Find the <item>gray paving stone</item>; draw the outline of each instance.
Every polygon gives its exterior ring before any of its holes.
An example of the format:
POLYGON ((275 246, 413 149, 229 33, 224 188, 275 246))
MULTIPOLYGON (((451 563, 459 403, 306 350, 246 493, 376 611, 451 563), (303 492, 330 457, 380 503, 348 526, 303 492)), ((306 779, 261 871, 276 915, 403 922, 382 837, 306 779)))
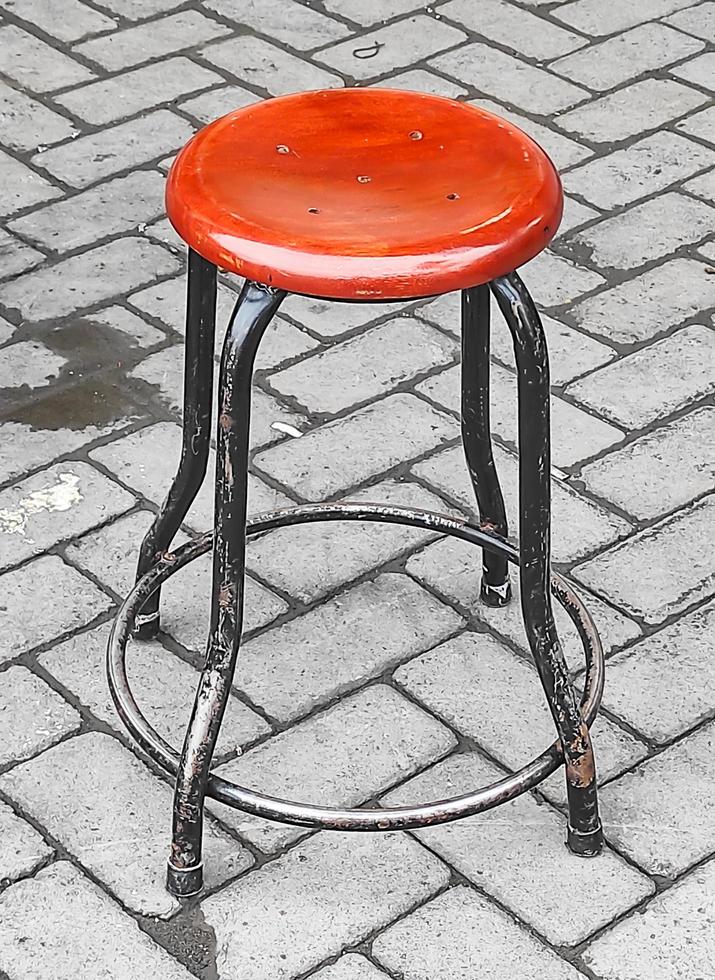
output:
POLYGON ((206 6, 223 17, 227 17, 240 24, 257 29, 260 33, 273 37, 297 50, 311 49, 345 37, 351 31, 345 25, 317 11, 290 0, 208 0, 206 6))
MULTIPOLYGON (((193 135, 193 128, 187 121, 166 110, 160 110, 122 124, 97 131, 60 146, 40 151, 33 158, 33 163, 44 168, 57 177, 77 187, 82 187, 121 171, 138 167, 179 147, 193 135)), ((49 196, 58 196, 58 192, 49 196)))
POLYGON ((461 24, 472 31, 538 61, 546 61, 566 54, 586 44, 586 39, 562 28, 547 20, 533 15, 502 0, 481 0, 478 9, 467 0, 451 0, 439 7, 439 14, 461 24))
MULTIPOLYGON (((477 98, 469 102, 512 122, 536 141, 549 155, 558 169, 563 170, 583 160, 592 155, 592 151, 579 143, 565 137, 551 129, 526 117, 512 111, 489 99, 477 98)), ((562 221, 561 232, 565 227, 562 221)))
POLYGON ((625 30, 642 22, 664 16, 691 4, 692 0, 642 0, 637 4, 624 5, 615 0, 578 0, 561 6, 553 15, 558 19, 588 34, 599 36, 625 30))
POLYGON ((364 303, 336 303, 320 299, 298 296, 289 296, 282 308, 282 312, 296 320, 321 337, 332 338, 391 313, 400 313, 404 311, 404 304, 364 303))
POLYGON ((10 807, 0 801, 0 880, 3 884, 31 874, 40 863, 52 855, 53 851, 44 841, 42 837, 25 821, 16 816, 10 807))
POLYGON ((684 245, 697 242, 715 231, 715 210, 707 205, 677 193, 668 193, 639 204, 622 213, 591 226, 571 239, 572 244, 587 251, 589 260, 602 268, 630 269, 675 251, 684 245))
POLYGON ((565 195, 564 200, 564 211, 557 238, 557 242, 570 231, 590 220, 599 216, 597 211, 565 195))
POLYGON ((9 25, 0 29, 0 71, 17 82, 35 92, 45 92, 92 80, 95 76, 91 70, 29 33, 14 25, 9 25))
POLYGON ((694 54, 703 49, 703 42, 685 35, 661 24, 652 23, 640 26, 583 50, 559 59, 550 66, 553 71, 566 77, 572 81, 598 91, 606 91, 633 79, 641 74, 655 70, 694 54))
POLYGON ((396 88, 439 95, 449 98, 456 98, 460 95, 467 95, 467 90, 461 86, 440 77, 428 71, 421 69, 415 69, 408 71, 401 72, 382 81, 374 83, 371 87, 384 88, 396 88))
POLYGON ((307 62, 264 40, 250 35, 243 35, 208 45, 199 52, 206 61, 230 73, 238 79, 253 85, 274 96, 286 94, 290 92, 313 89, 342 87, 342 80, 337 76, 311 63, 307 62))
POLYGON ((670 70, 677 77, 687 82, 708 89, 712 83, 713 69, 715 66, 715 54, 712 52, 708 52, 697 58, 670 70))
POLYGON ((683 187, 687 191, 711 202, 715 201, 715 169, 713 169, 687 182, 683 187))
POLYGON ((0 897, 3 913, 0 929, 0 967, 15 976, 32 976, 38 980, 69 980, 82 974, 102 976, 109 980, 127 980, 138 975, 160 976, 166 980, 189 980, 191 974, 151 939, 97 887, 67 862, 62 861, 42 870, 32 879, 18 883, 0 897))
POLYGON ((280 393, 294 397, 311 412, 337 413, 353 404, 385 394, 401 383, 442 364, 448 363, 458 355, 458 348, 454 341, 414 318, 398 317, 375 327, 271 376, 271 385, 280 393))
MULTIPOLYGON (((91 732, 68 740, 5 774, 0 780, 2 788, 58 840, 129 908, 146 915, 165 916, 177 910, 180 904, 164 888, 165 866, 170 838, 172 789, 168 784, 154 776, 112 736, 91 732), (107 846, 109 841, 117 841, 118 847, 107 846)), ((252 864, 250 856, 238 843, 219 831, 208 820, 204 833, 207 882, 214 886, 244 870, 252 864)))
POLYGON ((287 980, 321 963, 325 958, 359 942, 444 886, 450 878, 448 868, 404 834, 320 834, 201 903, 201 908, 207 924, 216 931, 219 976, 251 976, 257 980, 287 980))
MULTIPOLYGON (((192 563, 168 581, 162 591, 162 628, 186 649, 197 655, 204 655, 208 635, 212 570, 211 556, 207 554, 192 563)), ((250 576, 246 576, 243 632, 248 633, 267 625, 288 609, 284 601, 250 576)))
POLYGON ((363 956, 353 953, 346 953, 334 964, 318 971, 314 976, 319 980, 383 980, 386 975, 363 956))
MULTIPOLYGON (((679 330, 648 347, 627 356, 568 386, 567 393, 605 417, 625 427, 639 429, 705 396, 713 390, 713 372, 715 349, 715 337, 707 327, 697 324, 679 330)), ((668 327, 673 320, 682 319, 692 311, 686 309, 664 308, 669 301, 663 286, 664 281, 683 284, 683 280, 665 275, 661 268, 659 277, 643 275, 638 290, 645 299, 650 284, 651 310, 641 311, 646 321, 652 316, 659 318, 651 325, 668 327)), ((625 310, 626 295, 622 289, 618 295, 604 298, 599 310, 587 307, 576 311, 577 318, 586 325, 604 329, 607 316, 617 316, 620 310, 625 310)), ((679 260, 671 263, 673 275, 689 273, 691 267, 686 262, 679 260)), ((681 292, 675 295, 671 292, 674 303, 680 303, 681 292)))
MULTIPOLYGON (((11 421, 0 423, 0 480, 7 481, 20 477, 24 471, 45 465, 61 454, 70 452, 98 438, 108 435, 129 423, 131 418, 123 413, 126 406, 117 406, 116 412, 108 412, 106 419, 99 419, 100 425, 85 425, 86 414, 82 416, 80 423, 74 427, 60 426, 56 429, 47 430, 38 426, 31 414, 28 422, 15 422, 11 421)), ((60 412, 66 406, 61 391, 56 397, 48 396, 47 402, 40 402, 41 410, 52 411, 54 405, 60 412)), ((71 426, 77 420, 63 415, 71 426)))
MULTIPOLYGON (((503 765, 514 770, 525 765, 555 741, 555 728, 535 667, 488 634, 468 632, 452 639, 395 670, 396 681, 429 709, 464 734, 473 739, 503 765)), ((646 747, 600 714, 592 728, 598 776, 601 783, 626 769, 646 754, 646 747)), ((563 804, 565 800, 564 770, 560 769, 540 785, 541 790, 551 799, 563 804)))
POLYGON ((4 83, 0 83, 0 141, 7 146, 19 150, 33 150, 40 144, 48 145, 67 138, 76 133, 76 129, 70 121, 24 93, 4 83))
POLYGON ((710 603, 609 660, 605 705, 654 742, 662 744, 680 735, 711 715, 715 701, 715 677, 712 670, 712 650, 715 639, 715 604, 710 603))
MULTIPOLYGON (((387 685, 378 684, 343 699, 336 705, 271 738, 217 769, 223 777, 275 797, 326 806, 354 806, 376 795, 449 752, 456 744, 456 739, 447 729, 387 685)), ((305 835, 306 829, 254 818, 249 815, 215 807, 213 812, 241 832, 242 836, 265 852, 270 852, 305 835)))
MULTIPOLYGON (((607 363, 616 357, 615 350, 574 328, 548 316, 541 316, 549 354, 549 364, 552 385, 563 386, 575 378, 607 363)), ((505 325, 495 319, 491 335, 491 354, 514 371, 514 356, 511 336, 505 325)))
POLYGON ((280 317, 276 317, 267 328, 262 338, 255 364, 256 370, 271 370, 277 368, 284 362, 314 349, 318 346, 317 342, 301 329, 280 317))
POLYGON ((537 940, 533 935, 518 926, 509 916, 486 899, 460 884, 434 899, 391 927, 373 942, 373 956, 393 974, 416 980, 447 980, 472 975, 476 964, 482 975, 493 980, 531 980, 535 977, 547 977, 551 980, 579 980, 583 975, 537 940))
MULTIPOLYGON (((140 363, 131 373, 132 377, 144 381, 155 387, 158 398, 177 414, 181 412, 183 401, 183 372, 184 354, 183 347, 176 345, 156 352, 140 363)), ((251 428, 251 447, 257 448, 280 440, 285 435, 281 429, 275 427, 275 423, 286 424, 299 431, 307 424, 305 417, 282 404, 276 398, 254 385, 252 393, 251 428)), ((218 390, 218 363, 214 364, 214 391, 218 390)))
POLYGON ((35 266, 44 260, 45 255, 4 231, 0 229, 0 277, 2 278, 14 276, 35 266))
MULTIPOLYGON (((130 642, 126 662, 130 685, 150 723, 179 752, 187 728, 194 695, 198 682, 198 672, 158 643, 130 642)), ((105 675, 105 663, 109 626, 82 633, 54 647, 38 659, 43 667, 98 717, 120 732, 125 732, 112 703, 105 675)), ((230 697, 216 748, 217 756, 240 750, 248 743, 269 732, 269 726, 253 711, 235 697, 230 697)))
POLYGON ((715 140, 713 136, 713 126, 715 123, 715 107, 712 106, 700 112, 690 116, 676 125, 676 129, 688 135, 697 137, 712 144, 715 140))
POLYGON ((163 342, 166 338, 164 333, 146 322, 122 306, 112 306, 90 315, 87 319, 91 322, 100 324, 120 333, 123 340, 133 346, 147 348, 163 342))
POLYGON ((378 45, 375 55, 367 58, 355 55, 356 41, 351 39, 322 50, 313 56, 318 61, 350 77, 362 80, 379 76, 396 69, 406 68, 444 49, 453 47, 467 40, 467 35, 462 31, 441 21, 422 16, 415 16, 360 36, 359 41, 360 47, 368 49, 378 45))
POLYGON ((79 462, 68 462, 58 464, 0 492, 0 531, 3 555, 0 559, 0 568, 6 568, 36 554, 46 550, 60 541, 81 533, 125 511, 134 505, 134 497, 86 464, 79 462))
POLYGON ((573 573, 576 578, 629 613, 655 625, 711 594, 715 585, 711 551, 715 497, 711 496, 672 517, 637 534, 577 567, 573 573))
POLYGON ((668 122, 704 104, 708 100, 705 95, 670 79, 646 78, 557 116, 554 122, 561 128, 600 143, 618 142, 649 130, 656 129, 668 122))
POLYGON ((164 249, 141 239, 129 237, 117 240, 22 276, 0 289, 0 301, 8 307, 18 309, 24 318, 35 321, 53 317, 60 317, 124 293, 130 289, 176 271, 179 262, 164 249))
POLYGON ((12 338, 15 332, 15 326, 11 324, 6 320, 0 316, 0 344, 4 344, 12 338))
POLYGON ((602 812, 606 835, 624 852, 641 867, 653 874, 672 878, 712 852, 715 846, 715 808, 712 801, 713 751, 715 740, 715 724, 711 723, 612 783, 602 791, 602 812))
MULTIPOLYGON (((263 578, 303 602, 309 602, 434 537, 430 532, 404 526, 363 521, 331 522, 277 529, 249 543, 247 565, 263 578)), ((376 502, 411 508, 418 508, 461 516, 458 508, 450 508, 439 498, 416 483, 389 480, 348 495, 352 502, 376 502)))
POLYGON ((178 106, 182 111, 188 113, 204 125, 231 111, 262 101, 260 97, 240 86, 234 85, 228 85, 222 88, 212 89, 207 92, 180 102, 178 106))
POLYGON ((715 4, 711 2, 706 2, 678 12, 665 19, 664 22, 688 33, 715 43, 715 4))
POLYGON ((163 191, 164 179, 158 171, 138 171, 36 210, 10 223, 8 228, 46 247, 61 252, 89 244, 101 238, 134 230, 140 222, 145 222, 164 212, 163 191))
POLYGON ((407 456, 415 457, 435 448, 459 434, 456 422, 413 396, 405 394, 395 394, 350 415, 312 430, 298 440, 292 440, 263 451, 256 458, 256 466, 274 479, 291 486, 306 499, 316 501, 335 494, 390 469, 407 456))
MULTIPOLYGON (((567 562, 589 553, 626 534, 629 528, 627 523, 574 491, 567 483, 557 479, 552 479, 552 551, 555 562, 567 562)), ((466 513, 475 515, 476 507, 473 488, 469 479, 461 446, 457 446, 414 466, 412 472, 436 489, 450 495, 466 513)), ((518 466, 516 457, 495 445, 494 456, 504 495, 510 526, 516 539, 518 524, 518 466)))
MULTIPOLYGON (((142 429, 93 451, 90 455, 149 500, 157 505, 163 502, 176 472, 181 452, 181 427, 173 423, 161 422, 142 429)), ((212 451, 209 461, 207 477, 186 517, 186 524, 198 531, 208 530, 213 524, 214 502, 213 475, 215 468, 215 456, 212 451)), ((253 474, 249 474, 249 513, 253 514, 290 505, 290 500, 284 495, 274 490, 253 474)))
POLYGON ((657 132, 629 146, 579 166, 564 176, 564 185, 567 192, 581 195, 589 202, 605 210, 626 205, 640 198, 664 189, 673 183, 692 175, 710 165, 715 158, 713 152, 679 135, 668 132, 657 132))
POLYGON ((604 284, 604 279, 599 273, 579 266, 565 258, 550 252, 542 252, 525 267, 523 277, 539 306, 552 307, 570 304, 579 296, 604 284))
POLYGON ((0 587, 3 591, 3 603, 0 609, 0 625, 3 638, 3 659, 8 659, 79 627, 105 612, 111 607, 111 600, 82 575, 68 566, 58 556, 47 556, 28 563, 20 569, 3 574, 0 578, 0 587), (35 604, 32 617, 27 616, 28 596, 36 594, 38 581, 46 585, 43 602, 35 604))
MULTIPOLYGON (((462 874, 515 913, 551 943, 558 946, 575 945, 651 894, 655 889, 650 880, 633 869, 607 848, 598 860, 585 861, 564 848, 564 817, 527 794, 505 805, 461 821, 417 832, 417 837, 462 874), (572 901, 577 892, 580 900, 572 901)), ((453 755, 384 797, 385 806, 409 805, 468 793, 501 779, 505 773, 473 752, 453 755)))
POLYGON ((140 20, 156 14, 165 12, 177 6, 176 0, 109 0, 102 5, 123 17, 129 20, 140 20))
POLYGON ((94 125, 102 126, 164 103, 172 102, 180 96, 206 89, 223 80, 216 73, 183 57, 176 57, 91 83, 55 97, 56 102, 83 120, 94 125))
POLYGON ((79 727, 81 720, 80 716, 66 701, 39 678, 24 667, 13 666, 3 673, 0 691, 0 731, 2 735, 0 742, 0 765, 4 766, 9 763, 26 759, 40 752, 79 727))
POLYGON ((111 71, 118 71, 132 67, 152 59, 175 53, 224 35, 230 32, 228 28, 195 11, 187 10, 80 43, 74 49, 77 53, 111 71))
POLYGON ((61 191, 44 178, 8 154, 0 150, 0 180, 4 189, 3 199, 0 205, 0 216, 8 216, 19 210, 53 199, 61 195, 61 191))
POLYGON ((698 980, 707 976, 712 967, 712 926, 715 921, 715 863, 711 862, 694 871, 663 894, 655 898, 643 911, 624 920, 595 941, 583 953, 583 962, 599 975, 621 980, 667 980, 677 977, 681 980, 698 980))
MULTIPOLYGON (((167 281, 136 292, 129 297, 130 304, 145 313, 158 318, 170 328, 181 334, 185 335, 185 313, 186 285, 183 279, 167 281)), ((256 370, 266 370, 276 367, 285 360, 307 352, 318 345, 309 335, 280 317, 275 317, 263 335, 256 360, 256 370)), ((239 295, 220 281, 217 290, 216 333, 216 353, 219 357, 225 330, 239 295)))
POLYGON ((50 384, 57 379, 68 362, 64 357, 49 350, 44 344, 33 341, 20 341, 4 348, 0 368, 0 388, 37 390, 50 384))
POLYGON ((704 407, 651 432, 583 468, 580 478, 591 491, 604 499, 612 501, 629 513, 640 519, 656 518, 689 502, 715 485, 715 453, 712 448, 715 425, 715 407, 704 407))
POLYGON ((364 26, 368 26, 404 14, 417 10, 421 5, 419 0, 363 0, 359 5, 354 3, 354 0, 324 0, 323 5, 327 11, 350 19, 364 26))
MULTIPOLYGON (((479 586, 481 579, 481 550, 456 539, 445 538, 425 548, 408 559, 405 567, 409 574, 424 582, 452 601, 456 601, 476 619, 490 627, 528 655, 529 651, 520 605, 518 573, 513 568, 511 572, 514 600, 506 607, 495 609, 485 605, 479 598, 479 586)), ((607 654, 642 635, 636 623, 592 595, 576 589, 583 599, 596 624, 607 654)), ((554 600, 553 607, 559 637, 570 666, 581 665, 584 659, 583 645, 570 618, 559 603, 554 600)))
MULTIPOLYGON (((555 465, 562 467, 572 466, 582 460, 598 453, 623 440, 623 432, 582 411, 560 398, 551 396, 552 458, 555 465)), ((516 450, 518 440, 517 405, 517 380, 514 374, 497 364, 493 364, 491 370, 491 431, 516 450)), ((457 366, 432 377, 417 385, 416 390, 454 412, 460 412, 460 368, 457 366)))
POLYGON ((107 16, 77 0, 4 0, 3 5, 4 9, 27 22, 31 26, 37 28, 61 41, 74 41, 87 34, 116 28, 116 22, 107 16))
POLYGON ((391 573, 363 583, 299 617, 256 637, 242 647, 234 683, 270 715, 284 721, 301 716, 313 707, 381 674, 390 667, 443 640, 463 624, 461 617, 433 597, 405 575, 391 573))
POLYGON ((473 86, 485 95, 508 102, 521 110, 543 115, 550 115, 564 110, 587 98, 588 92, 580 87, 523 62, 485 44, 472 43, 431 60, 430 64, 459 81, 473 86))
MULTIPOLYGON (((183 336, 185 332, 186 300, 187 288, 186 276, 181 276, 140 290, 131 294, 127 301, 136 309, 158 319, 168 327, 183 336)), ((216 318, 217 334, 221 338, 237 300, 238 294, 219 281, 217 292, 216 318)))

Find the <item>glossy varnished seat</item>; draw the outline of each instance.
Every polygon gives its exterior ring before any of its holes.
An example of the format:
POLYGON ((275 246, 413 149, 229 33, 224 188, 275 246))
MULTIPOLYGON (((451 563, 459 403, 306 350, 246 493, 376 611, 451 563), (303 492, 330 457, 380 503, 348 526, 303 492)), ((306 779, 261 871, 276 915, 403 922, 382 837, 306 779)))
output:
POLYGON ((304 93, 239 109, 207 126, 181 151, 171 170, 167 191, 167 212, 178 233, 195 251, 221 268, 280 289, 335 299, 391 299, 438 294, 488 282, 517 268, 539 253, 554 235, 561 217, 562 195, 558 175, 546 154, 517 127, 479 108, 430 95, 392 90, 347 89, 304 93))

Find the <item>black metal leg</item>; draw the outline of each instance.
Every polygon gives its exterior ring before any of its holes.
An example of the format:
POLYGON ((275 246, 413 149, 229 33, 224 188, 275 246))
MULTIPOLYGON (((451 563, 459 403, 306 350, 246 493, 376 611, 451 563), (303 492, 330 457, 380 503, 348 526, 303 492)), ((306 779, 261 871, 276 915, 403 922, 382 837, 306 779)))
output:
MULTIPOLYGON (((488 285, 463 290, 461 295, 462 375, 462 438, 465 456, 477 500, 481 526, 504 537, 508 534, 507 522, 503 498, 493 457, 490 426, 490 293, 488 285)), ((481 598, 487 605, 497 607, 506 605, 511 598, 511 587, 508 572, 508 563, 502 555, 484 550, 481 598)))
MULTIPOLYGON (((204 480, 209 457, 212 404, 213 368, 216 298, 216 266, 189 249, 186 319, 183 424, 183 440, 179 467, 166 499, 142 543, 137 570, 137 580, 143 576, 169 547, 204 480)), ((137 618, 135 636, 144 640, 155 636, 159 628, 159 609, 160 593, 158 589, 147 601, 137 618)))
POLYGON ((528 640, 561 741, 565 757, 569 812, 568 845, 573 852, 585 856, 597 855, 602 848, 603 838, 598 809, 595 764, 589 732, 580 712, 557 635, 552 613, 550 587, 550 389, 548 357, 541 319, 527 289, 515 272, 492 282, 491 287, 512 333, 518 374, 520 478, 520 563, 521 603, 528 640))
POLYGON ((223 348, 218 398, 218 420, 211 618, 205 665, 201 676, 177 774, 173 818, 173 838, 167 876, 168 890, 179 897, 194 894, 202 888, 202 843, 203 805, 210 764, 229 694, 241 636, 243 610, 251 385, 254 359, 261 338, 286 293, 248 282, 244 286, 231 318, 223 348))

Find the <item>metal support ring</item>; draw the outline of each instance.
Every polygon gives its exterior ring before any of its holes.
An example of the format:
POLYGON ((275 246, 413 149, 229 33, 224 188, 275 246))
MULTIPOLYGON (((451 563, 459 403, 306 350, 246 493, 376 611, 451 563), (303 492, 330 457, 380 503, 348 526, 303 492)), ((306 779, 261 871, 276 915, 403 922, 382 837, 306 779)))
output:
MULTIPOLYGON (((345 831, 377 831, 414 829, 449 822, 496 807, 535 787, 563 763, 563 750, 558 740, 520 770, 472 793, 426 804, 380 809, 340 809, 277 799, 242 787, 211 773, 206 795, 227 805, 262 818, 311 828, 345 831)), ((166 555, 139 580, 119 609, 107 645, 107 673, 110 690, 119 715, 140 747, 169 773, 177 774, 180 753, 166 742, 143 716, 129 687, 125 661, 126 645, 137 615, 147 599, 170 576, 211 549, 214 535, 210 532, 166 555)), ((427 511, 374 504, 330 503, 274 511, 248 520, 247 535, 255 535, 280 527, 314 522, 351 520, 401 524, 450 535, 506 557, 513 564, 520 562, 517 550, 503 538, 467 522, 427 511)), ((598 632, 583 602, 560 575, 552 574, 552 592, 575 624, 584 648, 587 669, 580 713, 590 728, 601 701, 604 679, 604 654, 598 632)))

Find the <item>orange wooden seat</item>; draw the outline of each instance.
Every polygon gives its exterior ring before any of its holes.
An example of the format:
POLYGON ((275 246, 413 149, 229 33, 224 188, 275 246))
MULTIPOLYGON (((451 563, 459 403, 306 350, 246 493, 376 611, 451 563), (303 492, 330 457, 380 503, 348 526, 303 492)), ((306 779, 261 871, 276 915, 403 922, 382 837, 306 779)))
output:
POLYGON ((478 108, 435 96, 387 89, 342 89, 303 93, 270 100, 232 112, 202 129, 180 152, 170 171, 166 196, 169 219, 188 245, 218 267, 284 290, 333 299, 395 299, 433 295, 484 283, 513 271, 544 249, 556 231, 562 214, 562 190, 554 166, 541 148, 513 124, 478 108))

